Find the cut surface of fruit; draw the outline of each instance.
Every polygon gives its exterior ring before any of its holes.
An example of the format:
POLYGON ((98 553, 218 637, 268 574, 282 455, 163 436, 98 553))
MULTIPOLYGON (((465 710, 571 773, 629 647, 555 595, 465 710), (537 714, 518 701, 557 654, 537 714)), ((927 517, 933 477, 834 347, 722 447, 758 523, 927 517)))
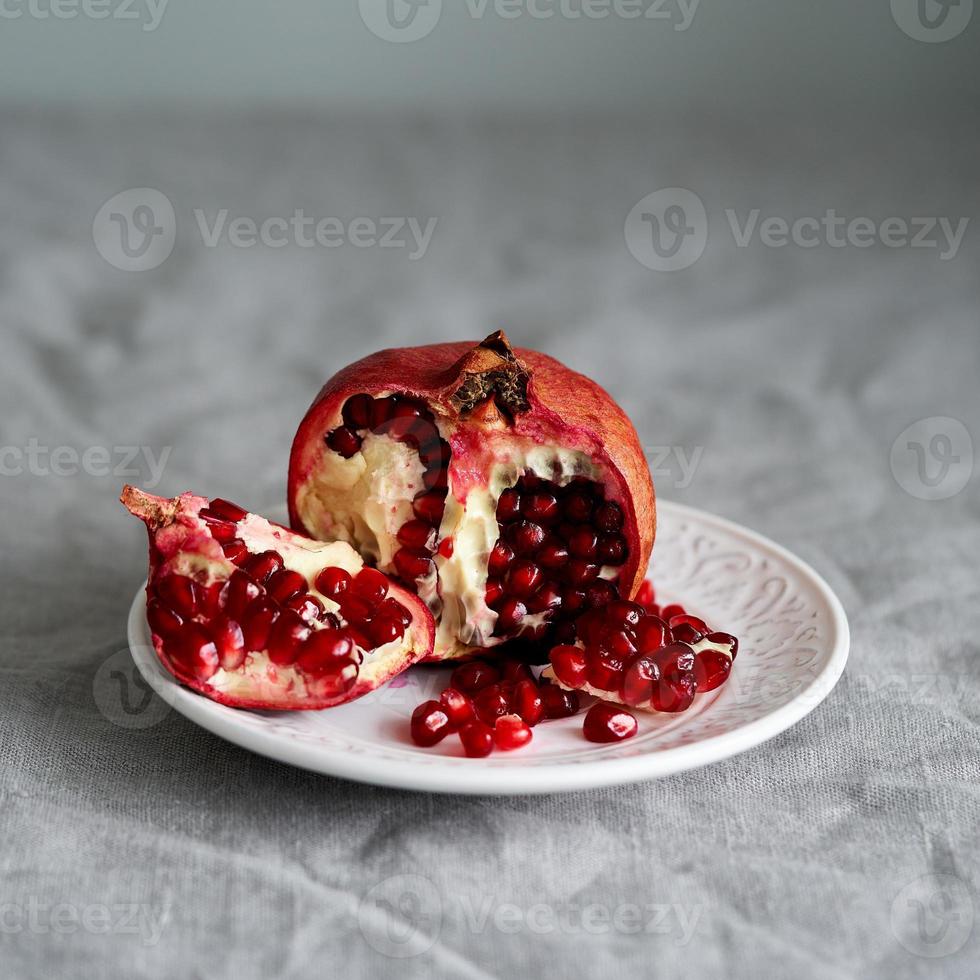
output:
POLYGON ((675 604, 661 610, 654 602, 653 588, 644 583, 639 592, 647 604, 617 598, 603 607, 586 612, 571 624, 564 643, 553 646, 549 654, 550 664, 542 675, 568 691, 577 691, 644 710, 674 713, 688 709, 697 695, 720 687, 729 678, 739 641, 729 633, 711 632, 706 623, 675 604), (670 613, 668 622, 657 613, 670 613))
POLYGON ((146 524, 150 541, 147 617, 157 655, 164 667, 183 683, 214 700, 231 706, 285 710, 325 708, 358 698, 431 653, 435 621, 420 599, 372 568, 345 542, 324 543, 310 540, 221 499, 212 500, 187 493, 170 500, 126 486, 121 499, 127 509, 146 524))
POLYGON ((613 399, 595 383, 540 352, 513 348, 501 332, 478 344, 460 343, 382 351, 343 369, 325 385, 297 431, 290 460, 289 503, 292 526, 317 539, 344 541, 416 592, 439 620, 432 659, 456 658, 518 637, 540 639, 550 625, 633 592, 643 578, 655 532, 654 495, 648 467, 634 427, 613 399))

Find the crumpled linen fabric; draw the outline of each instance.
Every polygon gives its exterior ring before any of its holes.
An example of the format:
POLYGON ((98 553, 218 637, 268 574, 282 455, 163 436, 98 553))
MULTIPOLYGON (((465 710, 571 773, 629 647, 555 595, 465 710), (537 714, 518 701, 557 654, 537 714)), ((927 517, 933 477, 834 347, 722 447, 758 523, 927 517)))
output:
POLYGON ((323 975, 433 977, 580 976, 889 978, 976 977, 980 961, 978 840, 980 743, 977 475, 948 500, 920 500, 889 465, 894 440, 919 419, 953 418, 980 439, 980 288, 975 227, 952 259, 926 248, 737 245, 728 217, 825 215, 969 216, 978 213, 977 134, 936 124, 834 123, 834 139, 816 124, 727 128, 686 119, 664 128, 640 119, 447 120, 254 114, 0 115, 0 443, 3 447, 0 691, 0 971, 5 978, 319 977, 323 975), (622 401, 656 464, 659 494, 727 516, 771 536, 815 565, 842 598, 853 630, 849 667, 829 699, 789 731, 744 754, 700 770, 638 785, 533 798, 471 798, 392 791, 309 774, 230 746, 144 696, 127 672, 126 612, 145 571, 145 536, 116 500, 127 480, 170 495, 192 488, 261 509, 282 503, 291 434, 322 381, 340 366, 379 347, 481 336, 499 328, 593 376, 622 401), (247 247, 203 241, 222 208, 234 217, 406 217, 438 219, 426 251, 411 259, 411 247, 247 247), (680 272, 650 271, 628 251, 623 222, 637 200, 660 187, 688 187, 704 201, 710 229, 703 257, 680 272), (172 255, 150 272, 120 272, 93 247, 93 217, 120 190, 154 187, 173 203, 178 230, 172 255))

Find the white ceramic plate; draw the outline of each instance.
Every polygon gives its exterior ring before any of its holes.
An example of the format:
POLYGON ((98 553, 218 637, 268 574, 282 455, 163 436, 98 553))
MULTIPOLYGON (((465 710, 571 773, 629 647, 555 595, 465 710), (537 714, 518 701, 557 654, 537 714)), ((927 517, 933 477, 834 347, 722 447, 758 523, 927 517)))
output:
POLYGON ((446 687, 450 668, 415 667, 359 701, 336 708, 312 712, 267 712, 238 710, 217 704, 179 685, 160 665, 153 650, 145 618, 145 594, 142 587, 133 601, 128 624, 129 643, 139 669, 158 694, 188 719, 229 741, 274 759, 318 772, 373 784, 428 791, 479 794, 521 794, 576 790, 654 778, 705 765, 759 745, 799 721, 829 694, 843 671, 849 647, 848 623, 840 602, 824 580, 804 562, 771 541, 736 524, 689 507, 658 500, 658 535, 651 572, 660 602, 678 601, 713 627, 739 636, 740 650, 728 682, 716 691, 698 696, 690 710, 674 716, 637 712, 641 728, 635 737, 617 745, 595 745, 582 738, 582 715, 536 726, 532 745, 512 753, 496 752, 484 759, 466 759, 454 735, 432 749, 417 748, 408 737, 408 720, 415 706, 446 687))

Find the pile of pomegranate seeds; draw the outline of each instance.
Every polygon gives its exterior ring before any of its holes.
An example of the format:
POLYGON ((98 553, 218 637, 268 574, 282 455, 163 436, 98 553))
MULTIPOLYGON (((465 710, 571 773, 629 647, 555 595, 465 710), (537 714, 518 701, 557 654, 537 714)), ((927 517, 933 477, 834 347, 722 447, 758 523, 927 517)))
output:
POLYGON ((452 540, 439 544, 438 531, 443 515, 447 493, 450 450, 448 443, 441 438, 432 413, 421 401, 407 397, 394 395, 378 398, 358 393, 346 400, 342 410, 343 424, 325 435, 326 446, 347 459, 359 452, 366 434, 385 435, 416 450, 423 465, 424 489, 417 494, 413 502, 414 517, 403 524, 396 534, 400 547, 393 556, 393 564, 399 578, 410 585, 433 571, 432 558, 437 549, 445 558, 451 555, 452 540))
POLYGON ((739 642, 731 634, 712 631, 702 619, 687 613, 681 605, 658 606, 650 583, 644 582, 634 602, 618 599, 599 609, 587 612, 574 622, 575 642, 558 644, 550 652, 551 668, 559 684, 568 689, 583 690, 622 704, 663 712, 680 712, 690 707, 697 693, 716 689, 728 679, 739 642))
POLYGON ((388 595, 388 581, 380 572, 366 567, 353 576, 341 567, 326 567, 316 575, 315 589, 340 605, 340 616, 327 612, 302 573, 286 568, 282 555, 273 549, 252 554, 236 534, 236 523, 247 516, 243 509, 217 498, 199 514, 227 556, 238 568, 226 579, 206 585, 184 574, 168 573, 150 580, 147 614, 152 631, 162 639, 165 655, 186 673, 200 681, 206 681, 220 669, 232 672, 242 667, 248 653, 265 651, 272 665, 297 668, 325 694, 341 694, 350 689, 356 681, 363 653, 403 637, 412 620, 408 609, 388 595))
POLYGON ((629 548, 622 534, 623 514, 618 504, 606 501, 601 485, 580 476, 563 486, 526 473, 514 486, 501 492, 495 512, 501 534, 489 557, 486 603, 498 613, 495 636, 544 633, 540 625, 529 631, 523 625, 528 615, 544 614, 544 620, 573 617, 587 609, 599 608, 618 597, 615 581, 599 576, 603 569, 616 569, 625 562, 629 548))

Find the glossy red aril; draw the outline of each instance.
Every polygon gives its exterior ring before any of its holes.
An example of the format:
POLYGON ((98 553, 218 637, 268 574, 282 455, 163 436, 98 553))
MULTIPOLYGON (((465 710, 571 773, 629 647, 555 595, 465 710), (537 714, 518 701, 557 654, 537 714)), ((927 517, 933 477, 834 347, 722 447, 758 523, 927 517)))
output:
POLYGON ((455 668, 451 676, 451 683, 453 687, 470 696, 485 688, 498 682, 501 678, 501 672, 494 666, 485 662, 476 660, 464 663, 455 668))
POLYGON ((436 744, 452 731, 452 726, 448 715, 443 707, 438 701, 431 700, 422 703, 413 712, 410 725, 410 733, 413 741, 419 746, 430 747, 436 744))
POLYGON ((569 691, 552 684, 541 684, 539 688, 546 719, 559 719, 575 715, 580 709, 580 697, 576 691, 569 691))
POLYGON ((466 756, 474 758, 486 757, 492 752, 494 745, 494 730, 482 721, 477 720, 464 725, 458 733, 466 756))
POLYGON ((530 727, 517 714, 506 714, 497 719, 494 728, 494 741, 497 748, 508 751, 523 747, 532 740, 532 733, 530 727))
POLYGON ((524 679, 517 682, 509 702, 513 710, 528 726, 533 727, 541 721, 544 715, 544 707, 538 687, 533 679, 524 679))
POLYGON ((621 707, 602 701, 597 703, 587 712, 584 721, 583 730, 586 740, 598 743, 605 743, 621 741, 635 735, 638 729, 638 724, 635 716, 621 707))
POLYGON ((291 524, 318 538, 331 539, 341 526, 357 548, 414 588, 441 616, 433 659, 461 656, 514 638, 538 638, 549 624, 568 621, 584 608, 597 608, 631 594, 642 580, 655 532, 653 491, 645 458, 632 425, 612 399, 597 385, 545 355, 512 347, 501 332, 479 343, 444 344, 379 352, 341 371, 325 385, 297 432, 290 461, 289 497, 291 524), (362 512, 365 499, 380 502, 387 516, 382 527, 362 512), (471 547, 484 536, 488 506, 497 522, 485 547, 471 547), (472 582, 486 582, 483 604, 472 600, 472 582), (375 472, 397 473, 399 479, 380 481, 375 472))
POLYGON ((508 713, 511 709, 510 701, 504 689, 499 685, 494 684, 479 691, 473 698, 475 712, 478 718, 491 726, 497 718, 508 713))
POLYGON ((439 700, 453 727, 458 728, 473 720, 475 716, 475 710, 471 699, 462 692, 450 687, 445 689, 440 695, 439 700))
POLYGON ((731 670, 732 662, 731 658, 721 651, 713 650, 706 650, 696 654, 693 671, 697 684, 697 691, 702 692, 713 690, 722 685, 727 679, 731 670))
POLYGON ((422 602, 374 569, 364 569, 362 559, 346 544, 313 542, 220 499, 214 501, 188 494, 169 500, 126 487, 122 503, 146 524, 151 542, 147 616, 156 652, 164 666, 183 683, 216 701, 235 706, 274 709, 326 708, 369 692, 412 663, 431 654, 435 622, 422 602), (233 562, 226 547, 228 540, 248 541, 246 553, 233 562), (345 602, 357 607, 358 623, 348 620, 345 602), (248 527, 243 537, 236 536, 238 527, 248 527))

